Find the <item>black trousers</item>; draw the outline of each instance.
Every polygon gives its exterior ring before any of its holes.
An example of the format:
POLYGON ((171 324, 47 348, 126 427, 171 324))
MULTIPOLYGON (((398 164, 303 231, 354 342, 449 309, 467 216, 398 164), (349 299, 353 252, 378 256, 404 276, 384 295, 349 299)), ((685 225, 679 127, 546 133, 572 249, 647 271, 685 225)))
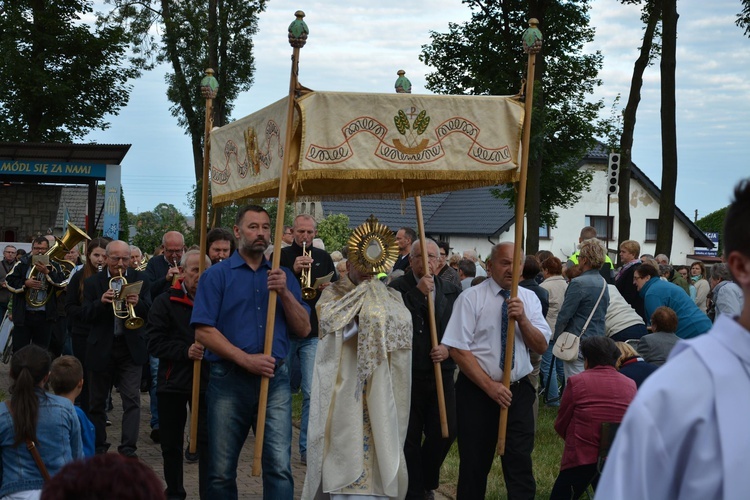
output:
POLYGON ((416 498, 423 499, 426 491, 438 489, 440 468, 456 436, 455 392, 453 374, 453 370, 443 370, 442 375, 449 436, 443 439, 440 422, 436 384, 434 372, 422 373, 413 373, 410 412, 404 451, 409 479, 406 499, 416 498))
POLYGON ((595 488, 598 483, 600 476, 597 469, 597 463, 573 467, 560 471, 552 490, 550 500, 565 500, 578 499, 586 490, 590 483, 595 488))
MULTIPOLYGON (((484 500, 487 481, 496 451, 500 406, 463 374, 459 374, 456 384, 456 408, 458 428, 458 445, 460 460, 457 493, 458 500, 484 500)), ((511 386, 512 403, 509 407, 505 451, 501 461, 509 500, 534 499, 536 488, 532 467, 531 455, 533 450, 535 429, 534 423, 533 406, 535 399, 535 389, 525 376, 520 382, 511 386)))
MULTIPOLYGON (((160 422, 160 441, 163 460, 164 478, 167 485, 166 494, 167 500, 186 498, 183 476, 183 457, 185 426, 188 415, 188 405, 192 406, 190 394, 158 392, 157 402, 160 422)), ((199 492, 200 498, 204 498, 208 460, 208 449, 205 394, 200 394, 199 401, 197 444, 197 450, 199 457, 198 469, 199 479, 199 492)))
MULTIPOLYGON (((21 326, 15 325, 12 332, 13 340, 13 351, 14 353, 23 347, 32 343, 48 350, 52 333, 53 322, 47 320, 47 311, 25 311, 24 325, 21 326)), ((26 300, 21 294, 17 300, 26 300)))

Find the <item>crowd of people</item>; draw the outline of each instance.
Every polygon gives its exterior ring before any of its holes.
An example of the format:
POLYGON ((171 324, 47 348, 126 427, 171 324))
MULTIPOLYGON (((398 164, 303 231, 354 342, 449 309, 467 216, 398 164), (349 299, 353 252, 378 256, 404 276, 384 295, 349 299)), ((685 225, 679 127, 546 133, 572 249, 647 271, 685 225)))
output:
POLYGON ((672 266, 667 255, 641 255, 638 241, 622 241, 616 266, 591 226, 581 230, 578 250, 564 262, 546 251, 514 263, 513 242, 496 243, 485 262, 472 250, 453 255, 448 241, 419 240, 413 228, 398 228, 393 239, 395 262, 390 273, 366 272, 367 258, 344 249, 328 253, 316 239, 316 219, 303 213, 284 229, 282 240, 272 247, 270 216, 260 205, 239 209, 233 231, 217 228, 208 233, 206 253, 186 247, 182 233, 165 232, 159 254, 144 262, 141 250, 122 241, 94 238, 87 243, 83 257, 70 253, 77 266, 69 273, 53 260, 37 259, 54 244, 46 236, 34 239, 31 253, 18 259, 14 246, 4 248, 0 305, 13 320, 10 400, 0 406, 1 498, 58 498, 85 483, 73 475, 93 478, 94 470, 114 467, 108 455, 120 455, 122 470, 141 475, 139 498, 185 499, 183 460, 199 462, 199 498, 238 498, 237 477, 240 452, 261 411, 262 394, 267 390, 262 458, 263 497, 288 500, 294 497, 293 458, 308 467, 302 498, 433 498, 440 484, 440 468, 455 440, 460 458, 457 488, 458 499, 484 499, 498 439, 500 413, 507 408, 507 427, 501 464, 509 499, 532 499, 538 494, 532 459, 539 403, 559 408, 554 427, 565 445, 551 499, 578 498, 591 487, 603 498, 739 498, 748 486, 739 455, 750 438, 738 423, 750 399, 735 395, 750 382, 750 239, 750 183, 742 182, 726 217, 724 264, 672 266), (138 455, 142 389, 150 393, 151 437, 162 449, 164 492, 152 471, 131 467, 138 455), (196 455, 186 454, 185 430, 191 404, 195 361, 200 361, 196 455), (117 454, 109 453, 108 412, 118 392, 123 410, 117 454), (292 451, 292 392, 303 394, 298 451, 292 451), (581 341, 572 357, 562 361, 553 354, 555 342, 565 335, 581 341), (621 422, 606 463, 600 451, 621 422), (512 346, 507 343, 510 322, 516 322, 512 346), (267 318, 270 297, 276 299, 273 318, 267 318), (510 385, 501 383, 509 360, 510 385), (510 296, 514 278, 520 281, 516 296, 510 296), (273 270, 273 252, 282 266, 273 270))

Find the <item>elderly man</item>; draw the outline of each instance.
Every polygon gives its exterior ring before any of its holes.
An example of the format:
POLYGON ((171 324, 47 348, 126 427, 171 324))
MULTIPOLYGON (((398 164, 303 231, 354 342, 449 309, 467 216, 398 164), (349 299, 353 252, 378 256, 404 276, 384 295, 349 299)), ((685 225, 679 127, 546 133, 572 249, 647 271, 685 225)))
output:
MULTIPOLYGON (((200 279, 200 259, 204 258, 207 269, 211 264, 209 259, 198 250, 190 250, 184 254, 180 264, 183 269, 183 275, 168 292, 157 297, 150 309, 147 328, 149 352, 160 360, 157 385, 158 403, 161 427, 160 438, 167 498, 187 498, 183 483, 183 445, 185 424, 187 420, 187 405, 191 403, 194 361, 202 359, 204 347, 195 342, 195 332, 190 323, 194 300, 200 279)), ((206 422, 205 390, 208 380, 208 365, 202 364, 198 420, 199 491, 201 498, 205 498, 206 471, 208 466, 208 440, 206 422)))
POLYGON ((260 206, 248 205, 238 211, 234 233, 239 242, 238 249, 230 258, 212 266, 202 276, 195 300, 191 324, 195 328, 197 340, 207 348, 205 359, 210 362, 210 374, 206 397, 208 406, 209 462, 205 498, 236 499, 238 495, 236 479, 239 456, 250 429, 256 425, 262 376, 269 378, 268 397, 262 460, 264 499, 292 500, 294 490, 291 463, 291 397, 288 366, 283 362, 289 351, 289 335, 306 337, 310 331, 309 308, 302 300, 299 283, 289 269, 282 267, 273 270, 264 253, 270 242, 271 225, 268 213, 260 206), (271 356, 264 354, 266 318, 271 290, 276 292, 278 301, 275 318, 271 356))
POLYGON ((720 315, 708 334, 677 344, 665 365, 657 370, 641 388, 622 422, 597 489, 597 497, 614 500, 637 498, 725 499, 745 498, 750 488, 750 478, 746 465, 747 451, 750 447, 750 429, 746 421, 750 408, 750 348, 750 180, 743 180, 735 190, 735 199, 729 207, 725 219, 723 248, 728 267, 744 294, 742 311, 738 317, 720 315))
MULTIPOLYGON (((329 281, 313 291, 307 290, 312 296, 304 297, 305 302, 309 307, 311 311, 310 321, 311 329, 310 335, 304 338, 290 338, 290 350, 286 361, 289 366, 293 366, 293 361, 297 361, 300 367, 301 379, 300 385, 303 396, 299 443, 300 460, 306 464, 307 436, 313 369, 318 341, 318 320, 315 307, 324 288, 337 279, 335 267, 329 254, 324 250, 312 246, 317 229, 317 224, 314 218, 307 214, 300 214, 294 220, 292 228, 294 238, 291 245, 281 249, 280 265, 292 270, 299 283, 304 270, 309 274, 310 285, 314 286, 316 279, 331 275, 329 281), (303 256, 303 244, 306 249, 303 256)), ((307 285, 300 283, 303 288, 307 285)))
MULTIPOLYGON (((449 351, 461 370, 455 385, 458 429, 457 437, 460 459, 457 497, 468 499, 484 499, 487 480, 495 454, 500 407, 508 407, 508 422, 505 453, 502 457, 502 467, 509 498, 534 499, 536 490, 531 457, 534 443, 535 425, 533 411, 536 392, 528 377, 532 370, 529 349, 541 355, 546 351, 551 333, 542 313, 540 301, 532 291, 518 287, 518 297, 510 298, 513 275, 513 243, 505 242, 494 246, 491 252, 489 269, 490 279, 463 292, 456 302, 442 342, 453 348, 449 351), (510 389, 502 384, 508 321, 516 321, 510 389)), ((515 267, 520 273, 521 261, 515 267)))
POLYGON ((15 246, 7 245, 4 249, 2 262, 0 260, 0 319, 4 315, 10 301, 11 293, 7 288, 6 278, 16 263, 16 258, 17 250, 15 246))
POLYGON ((476 251, 472 249, 463 251, 463 259, 469 260, 475 264, 476 270, 475 276, 480 277, 486 277, 487 273, 479 261, 478 256, 476 251))
POLYGON ((413 329, 411 402, 408 431, 404 448, 409 478, 408 499, 421 499, 432 496, 439 485, 440 468, 455 438, 455 401, 454 382, 455 362, 450 358, 448 348, 442 344, 432 348, 430 320, 428 312, 428 295, 433 294, 435 320, 438 342, 442 339, 453 309, 453 305, 461 292, 460 288, 433 275, 437 266, 439 246, 429 238, 426 242, 429 272, 424 271, 420 241, 414 242, 411 249, 410 262, 411 271, 391 282, 389 286, 399 291, 412 317, 413 329), (443 387, 448 426, 448 436, 444 439, 441 433, 434 366, 435 362, 441 364, 443 387))
POLYGON ((743 291, 738 284, 734 282, 731 272, 726 264, 723 263, 712 266, 709 279, 709 283, 712 293, 711 301, 713 306, 709 312, 713 320, 721 314, 727 315, 731 317, 739 316, 741 312, 744 299, 743 295, 743 291))
POLYGON ((442 241, 438 241, 437 244, 439 248, 438 263, 436 274, 443 279, 453 284, 460 289, 462 289, 461 280, 458 275, 458 271, 449 266, 447 260, 450 253, 450 247, 448 242, 442 241))
POLYGON ((143 255, 141 249, 134 245, 130 245, 130 251, 131 255, 130 266, 133 269, 137 269, 142 265, 143 255))
POLYGON ((358 494, 370 499, 378 497, 404 498, 407 490, 407 471, 403 448, 409 416, 409 402, 411 371, 411 317, 398 292, 371 278, 372 274, 354 264, 350 257, 347 263, 348 277, 333 284, 324 291, 318 306, 321 339, 316 360, 312 397, 309 442, 309 461, 302 498, 355 498, 358 494))
POLYGON ((50 260, 48 265, 38 262, 34 263, 34 257, 44 255, 49 249, 49 240, 42 235, 33 241, 31 254, 23 256, 6 277, 6 285, 8 290, 15 294, 12 309, 14 328, 12 333, 14 352, 28 344, 33 343, 47 349, 50 343, 54 324, 58 318, 57 298, 56 289, 65 280, 65 276, 57 262, 50 260), (32 278, 28 278, 28 274, 33 267, 38 273, 32 278), (33 304, 29 302, 29 297, 34 297, 33 304))
POLYGON ((150 305, 149 281, 145 273, 129 268, 130 248, 126 242, 117 240, 109 243, 106 248, 106 269, 84 280, 82 317, 90 326, 86 364, 90 371, 90 417, 96 431, 95 444, 97 453, 105 453, 110 445, 106 440, 106 404, 113 382, 117 380, 123 407, 121 443, 117 450, 123 455, 136 457, 140 418, 140 384, 142 367, 148 360, 144 328, 126 329, 125 319, 115 316, 113 302, 122 300, 110 286, 110 279, 123 275, 129 284, 143 281, 139 294, 129 294, 124 298, 125 306, 132 307, 137 317, 146 319, 150 305))
POLYGON ((151 286, 152 300, 169 289, 180 274, 179 263, 185 250, 184 236, 179 231, 169 231, 163 235, 161 247, 163 251, 161 256, 155 256, 150 259, 146 267, 145 272, 151 282, 151 286))

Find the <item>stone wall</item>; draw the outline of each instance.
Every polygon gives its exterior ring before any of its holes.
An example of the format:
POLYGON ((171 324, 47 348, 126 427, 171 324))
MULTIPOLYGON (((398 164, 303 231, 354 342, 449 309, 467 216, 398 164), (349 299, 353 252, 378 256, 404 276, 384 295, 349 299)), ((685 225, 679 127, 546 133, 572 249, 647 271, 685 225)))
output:
POLYGON ((0 186, 0 240, 6 239, 6 231, 15 231, 15 241, 28 242, 36 236, 47 234, 48 229, 55 227, 61 193, 61 186, 31 184, 23 185, 14 184, 13 186, 0 186))

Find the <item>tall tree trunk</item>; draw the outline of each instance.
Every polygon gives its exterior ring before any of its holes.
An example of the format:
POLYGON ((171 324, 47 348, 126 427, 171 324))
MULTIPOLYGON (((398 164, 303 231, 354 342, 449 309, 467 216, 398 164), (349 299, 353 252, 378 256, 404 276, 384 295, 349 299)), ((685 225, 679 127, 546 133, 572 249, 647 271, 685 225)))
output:
POLYGON ((677 22, 678 18, 676 6, 677 0, 663 0, 663 23, 661 74, 661 122, 662 144, 662 168, 661 195, 656 247, 655 253, 671 254, 675 208, 675 197, 678 167, 677 160, 677 152, 675 86, 677 22))
POLYGON ((35 0, 30 3, 32 11, 33 20, 32 29, 36 32, 31 34, 32 44, 31 68, 26 76, 34 82, 33 92, 41 98, 31 100, 31 104, 24 113, 27 131, 28 142, 43 142, 44 128, 42 124, 44 117, 43 96, 45 92, 45 45, 42 41, 44 30, 44 13, 45 9, 43 0, 35 0))
POLYGON ((648 19, 639 56, 635 63, 633 72, 628 100, 623 113, 623 129, 620 142, 620 168, 618 205, 619 211, 618 234, 618 247, 626 240, 630 240, 630 229, 631 221, 629 204, 633 138, 637 111, 641 97, 641 92, 643 81, 643 75, 649 63, 656 26, 661 15, 661 0, 650 0, 648 8, 651 9, 648 19))
MULTIPOLYGON (((541 141, 531 141, 531 144, 538 144, 539 149, 535 151, 530 150, 527 177, 526 208, 526 238, 525 247, 527 256, 535 254, 539 248, 539 234, 541 207, 541 190, 540 186, 543 163, 542 146, 541 141)), ((532 138, 544 129, 543 111, 544 105, 544 91, 542 78, 544 74, 544 45, 535 58, 533 115, 531 134, 532 138)), ((539 26, 544 37, 544 21, 549 0, 529 0, 529 18, 536 18, 539 22, 539 26)))

